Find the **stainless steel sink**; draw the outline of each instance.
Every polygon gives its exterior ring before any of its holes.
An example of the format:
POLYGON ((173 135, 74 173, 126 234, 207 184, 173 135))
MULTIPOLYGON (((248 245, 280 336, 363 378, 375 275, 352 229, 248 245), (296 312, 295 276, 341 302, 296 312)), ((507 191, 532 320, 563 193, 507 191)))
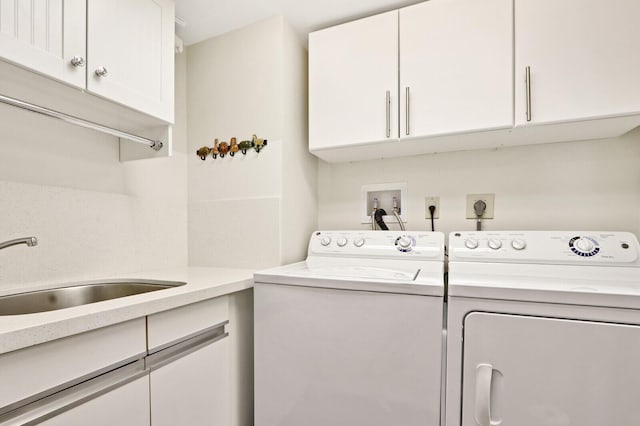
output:
POLYGON ((31 292, 21 293, 4 296, 0 296, 0 316, 28 314, 56 310, 139 294, 177 287, 186 284, 182 282, 160 281, 150 280, 125 280, 120 281, 114 281, 94 282, 31 292))

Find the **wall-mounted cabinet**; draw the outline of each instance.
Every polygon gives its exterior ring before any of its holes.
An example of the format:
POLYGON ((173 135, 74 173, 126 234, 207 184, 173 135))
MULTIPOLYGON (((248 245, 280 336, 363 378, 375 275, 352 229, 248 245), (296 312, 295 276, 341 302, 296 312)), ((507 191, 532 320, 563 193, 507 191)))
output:
POLYGON ((636 47, 640 32, 632 17, 640 15, 640 4, 631 0, 616 0, 605 5, 571 0, 560 5, 550 0, 432 0, 313 33, 309 35, 309 149, 325 161, 336 162, 517 145, 615 137, 640 125, 640 88, 630 71, 640 66, 636 47), (385 90, 390 92, 389 100, 385 100, 385 90))
POLYGON ((340 146, 347 146, 389 140, 396 140, 398 136, 398 15, 397 10, 309 34, 309 141, 311 150, 340 146))
POLYGON ((0 0, 0 58, 60 81, 168 122, 173 122, 174 93, 173 89, 174 73, 173 48, 174 2, 170 0, 55 0, 36 2, 20 2, 0 0))
POLYGON ((171 125, 174 119, 174 0, 51 0, 35 2, 0 0, 0 94, 61 113, 162 142, 165 148, 156 151, 128 142, 121 143, 121 160, 126 160, 171 155, 171 125))
POLYGON ((640 2, 633 0, 616 0, 605 2, 586 2, 578 0, 555 1, 551 0, 515 0, 515 112, 516 126, 520 126, 601 118, 640 113, 640 85, 635 71, 640 68, 640 56, 638 52, 640 33, 637 19, 640 15, 640 2))
POLYGON ((172 123, 174 118, 174 0, 87 0, 87 89, 93 93, 172 123))
POLYGON ((513 124, 512 101, 512 13, 511 0, 433 0, 427 2, 312 33, 309 37, 309 103, 310 125, 309 141, 311 151, 401 139, 509 127, 513 124))
POLYGON ((21 2, 10 0, 0 0, 0 56, 5 60, 12 62, 79 88, 86 88, 85 60, 86 56, 86 0, 61 0, 55 1, 21 2))
POLYGON ((497 129, 513 127, 513 85, 512 0, 432 0, 401 9, 399 13, 399 30, 400 132, 401 139, 497 129))

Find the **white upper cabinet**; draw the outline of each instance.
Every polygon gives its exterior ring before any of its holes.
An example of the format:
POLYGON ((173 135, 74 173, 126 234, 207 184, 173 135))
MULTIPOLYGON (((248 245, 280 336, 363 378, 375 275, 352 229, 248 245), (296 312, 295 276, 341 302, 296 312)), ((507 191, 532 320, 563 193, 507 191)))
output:
POLYGON ((311 150, 384 141, 398 138, 398 11, 392 11, 309 34, 309 145, 311 150))
POLYGON ((640 67, 640 27, 637 22, 640 15, 640 2, 636 0, 614 0, 601 2, 574 0, 515 0, 515 94, 515 125, 537 124, 580 120, 634 114, 640 113, 640 85, 636 72, 640 67), (527 98, 526 73, 527 66, 530 71, 530 113, 527 117, 527 98))
POLYGON ((513 11, 512 0, 432 0, 400 9, 400 138, 409 138, 513 127, 513 11))
POLYGON ((87 27, 88 60, 87 67, 87 89, 91 92, 122 104, 173 123, 174 87, 174 0, 88 0, 87 27))
POLYGON ((86 0, 52 0, 30 1, 0 0, 0 58, 13 63, 27 67, 35 71, 77 87, 85 88, 86 34, 86 0))
POLYGON ((468 148, 468 142, 433 141, 432 137, 501 129, 512 129, 513 123, 513 0, 432 0, 423 3, 312 33, 309 37, 309 149, 320 157, 329 161, 341 161, 417 154, 442 150, 468 148), (411 143, 392 143, 398 140, 411 139, 411 143))
MULTIPOLYGON (((0 59, 89 92, 110 101, 169 123, 174 122, 174 0, 0 0, 0 59)), ((105 109, 101 106, 95 106, 98 114, 105 109)))
POLYGON ((640 88, 634 70, 640 69, 640 57, 638 53, 640 0, 613 0, 609 2, 565 0, 431 0, 395 11, 310 34, 309 53, 309 102, 310 152, 327 161, 334 162, 405 156, 437 152, 616 137, 640 125, 640 88), (380 93, 395 85, 391 92, 390 130, 388 139, 380 136, 386 122, 380 93), (397 39, 393 27, 394 13, 398 13, 397 39), (396 40, 399 44, 396 57, 392 49, 396 40), (392 79, 394 69, 398 80, 386 83, 392 79))

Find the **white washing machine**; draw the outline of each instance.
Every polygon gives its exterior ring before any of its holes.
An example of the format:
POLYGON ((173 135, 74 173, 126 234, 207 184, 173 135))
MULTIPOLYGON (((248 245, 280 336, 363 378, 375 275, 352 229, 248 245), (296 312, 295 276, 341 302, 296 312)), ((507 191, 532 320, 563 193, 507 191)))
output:
POLYGON ((633 234, 620 232, 463 232, 450 234, 446 413, 446 426, 640 426, 640 266, 638 241, 633 234))
POLYGON ((440 424, 442 375, 442 353, 444 237, 442 233, 379 231, 317 231, 311 237, 306 261, 256 273, 254 293, 255 395, 255 426, 436 426, 440 424))

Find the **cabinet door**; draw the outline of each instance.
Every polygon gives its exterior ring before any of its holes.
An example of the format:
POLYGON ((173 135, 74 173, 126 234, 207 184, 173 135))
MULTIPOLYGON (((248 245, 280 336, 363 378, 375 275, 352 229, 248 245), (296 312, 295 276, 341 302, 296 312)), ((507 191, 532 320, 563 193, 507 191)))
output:
POLYGON ((465 319, 464 334, 463 392, 462 410, 463 426, 487 426, 492 425, 513 426, 568 425, 592 426, 613 425, 636 425, 640 416, 640 406, 638 402, 638 384, 640 380, 640 327, 626 325, 473 312, 465 319))
POLYGON ((173 122, 174 89, 174 0, 88 0, 87 24, 88 28, 87 41, 89 55, 87 69, 87 89, 93 93, 169 122, 173 122))
POLYGON ((149 380, 147 375, 132 382, 117 388, 54 417, 39 424, 43 426, 112 426, 116 425, 137 426, 150 426, 149 407, 149 380))
POLYGON ((397 87, 398 83, 398 11, 392 11, 309 34, 309 145, 311 150, 389 140, 398 137, 397 115, 398 111, 397 87))
POLYGON ((85 39, 86 29, 85 21, 86 4, 85 0, 50 0, 32 1, 0 0, 0 58, 78 87, 85 88, 85 70, 84 63, 74 61, 78 66, 71 65, 72 58, 76 56, 84 61, 86 57, 86 43, 85 39))
POLYGON ((212 343, 152 371, 150 376, 151 384, 151 417, 153 426, 169 426, 182 425, 197 426, 230 425, 230 377, 229 354, 229 339, 225 338, 212 343))
POLYGON ((400 9, 400 138, 406 138, 512 127, 513 123, 513 8, 511 0, 432 0, 400 9))
POLYGON ((526 67, 530 67, 531 123, 545 123, 624 114, 640 111, 640 85, 637 80, 637 70, 640 66, 640 56, 638 52, 640 4, 637 0, 614 0, 603 2, 572 0, 515 0, 515 27, 516 125, 527 124, 527 91, 525 81, 526 67))

